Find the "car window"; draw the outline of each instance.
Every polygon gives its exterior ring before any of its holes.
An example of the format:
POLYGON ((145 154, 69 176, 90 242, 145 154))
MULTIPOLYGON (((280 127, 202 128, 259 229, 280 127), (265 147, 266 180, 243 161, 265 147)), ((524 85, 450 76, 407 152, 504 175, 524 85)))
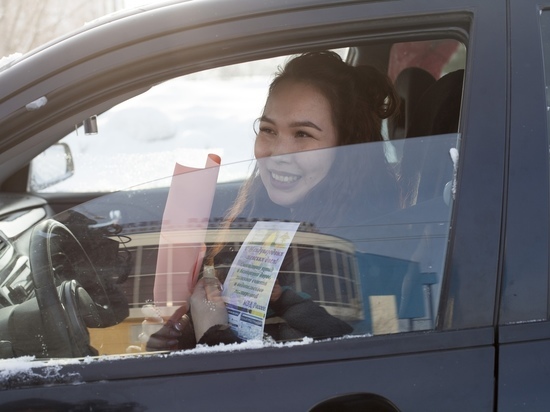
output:
POLYGON ((60 141, 69 146, 75 173, 67 180, 45 187, 41 183, 44 178, 43 158, 49 160, 44 154, 33 160, 29 186, 30 190, 36 192, 108 192, 140 184, 146 181, 151 182, 169 175, 175 161, 193 166, 198 158, 208 152, 217 152, 224 156, 224 161, 233 162, 251 157, 254 134, 252 124, 259 115, 275 68, 285 62, 283 57, 213 69, 174 79, 155 86, 145 93, 116 106, 92 119, 97 126, 88 135, 83 124, 77 126, 76 130, 60 141), (225 144, 229 135, 233 144, 225 144))
MULTIPOLYGON (((417 51, 417 44, 396 45, 387 69, 401 100, 400 114, 387 120, 384 141, 317 149, 253 159, 254 119, 261 115, 272 73, 287 57, 216 69, 169 81, 98 116, 96 135, 86 135, 83 125, 61 141, 63 153, 69 147, 75 175, 49 187, 40 183, 35 164, 30 184, 36 191, 113 191, 39 223, 30 236, 15 242, 15 249, 32 251, 22 266, 33 270, 17 270, 4 277, 2 287, 9 292, 5 304, 18 303, 13 312, 15 317, 41 316, 41 328, 10 330, 14 356, 63 357, 133 353, 195 348, 199 315, 184 315, 190 306, 203 307, 212 316, 219 312, 219 301, 227 311, 229 330, 242 341, 281 342, 309 342, 313 340, 434 330, 441 293, 455 188, 457 156, 460 145, 459 122, 464 72, 463 47, 454 41, 439 74, 424 81, 426 73, 410 62, 390 75, 402 50, 417 51), (282 191, 300 178, 274 170, 271 162, 286 162, 287 156, 321 174, 322 189, 308 190, 309 200, 296 206, 283 206, 253 184, 265 172, 272 185, 263 190, 282 191), (211 292, 220 300, 194 298, 193 290, 215 277, 221 286, 211 292), (166 326, 176 329, 177 338, 167 341, 166 326), (444 69, 454 57, 460 61, 458 68, 444 69), (240 76, 254 65, 253 76, 240 76)), ((215 336, 226 336, 226 329, 219 329, 215 336)))
POLYGON ((438 39, 432 40, 396 43, 391 47, 388 75, 394 80, 400 75, 403 70, 410 68, 416 68, 421 69, 429 73, 434 79, 438 79, 446 74, 459 69, 464 69, 466 48, 462 43, 453 39, 438 39))
MULTIPOLYGON (((211 268, 223 285, 226 302, 233 316, 230 324, 246 336, 258 327, 274 341, 292 342, 310 338, 324 339, 352 335, 371 335, 433 329, 442 283, 452 198, 444 196, 444 187, 436 188, 438 182, 429 178, 433 193, 410 207, 401 207, 399 190, 388 177, 385 169, 384 142, 376 142, 295 154, 305 163, 311 157, 330 156, 343 165, 332 170, 326 182, 328 186, 349 178, 350 171, 354 172, 356 190, 335 201, 329 192, 323 191, 307 211, 291 211, 268 204, 242 211, 227 225, 225 212, 233 206, 242 182, 218 182, 219 176, 233 173, 228 169, 258 169, 271 158, 197 170, 164 179, 165 189, 138 188, 106 195, 62 213, 36 228, 31 241, 34 284, 45 285, 33 301, 43 307, 42 315, 54 325, 61 318, 67 322, 72 338, 47 343, 49 356, 75 356, 147 352, 150 340, 179 307, 191 301, 191 286, 211 268), (62 304, 57 310, 47 309, 48 293, 59 294, 62 304), (282 294, 277 304, 271 302, 272 288, 282 294), (213 193, 213 198, 195 195, 198 190, 213 193), (194 195, 201 200, 189 201, 194 195)), ((427 174, 436 162, 445 172, 438 177, 448 185, 453 179, 452 161, 446 152, 459 142, 456 133, 406 141, 403 153, 415 156, 415 168, 427 174), (425 159, 416 155, 426 151, 430 154, 425 159)), ((4 286, 16 290, 22 280, 18 277, 4 286)), ((195 347, 194 341, 177 348, 195 347)), ((43 330, 46 340, 55 341, 43 330)))
MULTIPOLYGON (((282 66, 289 57, 283 56, 207 70, 174 79, 155 86, 149 90, 75 126, 75 130, 32 161, 29 178, 29 190, 36 193, 109 192, 126 188, 148 181, 150 185, 170 173, 172 163, 177 161, 193 166, 201 155, 211 152, 222 153, 226 162, 236 162, 251 157, 254 138, 253 123, 259 116, 265 100, 268 86, 276 68, 282 66), (232 145, 225 144, 227 135, 232 135, 232 145), (65 158, 70 160, 69 170, 65 170, 65 158), (234 104, 236 95, 239 99, 238 104, 234 104)), ((391 122, 390 139, 405 137, 404 124, 413 116, 410 112, 426 83, 425 79, 416 79, 420 71, 431 79, 438 79, 449 72, 465 68, 465 46, 455 40, 440 40, 397 43, 392 46, 389 60, 388 75, 395 83, 400 94, 404 97, 402 114, 391 122)), ((345 58, 349 53, 346 47, 335 51, 345 58)), ((227 179, 246 177, 245 170, 234 172, 239 174, 227 179)), ((390 145, 385 149, 391 157, 396 149, 390 145)))
MULTIPOLYGON (((162 178, 171 173, 175 161, 192 166, 198 166, 197 161, 205 154, 214 152, 224 156, 224 162, 230 163, 248 159, 253 155, 254 132, 253 128, 254 120, 259 117, 267 95, 267 89, 277 68, 289 58, 282 56, 207 70, 174 79, 155 86, 143 94, 128 100, 99 115, 86 120, 60 141, 70 154, 57 145, 54 153, 51 149, 32 160, 29 181, 29 191, 39 193, 110 192, 149 182, 152 186, 164 183, 162 178), (72 173, 67 174, 55 169, 66 165, 58 159, 70 157, 72 173), (68 176, 55 181, 51 176, 68 176), (231 145, 226 141, 231 137, 231 145)), ((240 171, 234 170, 235 175, 226 179, 243 179, 246 175, 246 170, 240 171)), ((342 56, 347 55, 347 48, 335 50, 342 56)))

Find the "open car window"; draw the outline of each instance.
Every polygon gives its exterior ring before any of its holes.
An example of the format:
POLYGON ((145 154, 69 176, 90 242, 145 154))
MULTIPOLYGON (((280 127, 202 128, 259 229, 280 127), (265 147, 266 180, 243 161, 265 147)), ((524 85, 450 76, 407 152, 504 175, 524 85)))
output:
MULTIPOLYGON (((224 162, 231 163, 248 159, 253 156, 254 122, 260 115, 267 96, 267 90, 276 70, 288 60, 288 55, 211 69, 176 78, 154 86, 145 92, 75 126, 75 130, 59 141, 68 148, 71 160, 72 172, 62 179, 54 180, 51 176, 61 174, 53 166, 61 163, 52 158, 56 153, 46 152, 32 160, 28 186, 30 191, 40 193, 109 192, 149 182, 152 186, 162 184, 162 178, 171 173, 174 162, 200 167, 200 161, 206 154, 214 152, 224 157, 224 162)), ((244 178, 246 171, 235 170, 233 179, 244 178)), ((345 57, 348 49, 337 49, 338 53, 345 57)))
MULTIPOLYGON (((30 190, 41 193, 111 192, 51 217, 41 205, 29 205, 30 212, 16 214, 0 224, 4 242, 3 267, 0 280, 0 357, 35 356, 39 358, 74 357, 193 349, 199 344, 228 343, 222 339, 202 342, 195 326, 201 322, 192 295, 201 277, 217 277, 229 332, 234 342, 281 343, 436 330, 455 189, 460 136, 459 125, 465 62, 464 47, 454 39, 394 43, 385 68, 401 100, 400 112, 383 123, 383 141, 293 153, 294 160, 313 166, 323 175, 320 186, 307 190, 309 199, 289 208, 274 198, 279 195, 254 184, 259 179, 270 179, 271 190, 285 194, 285 188, 301 179, 271 167, 285 156, 252 159, 255 135, 252 123, 261 113, 273 74, 287 56, 219 68, 170 80, 91 119, 31 163, 30 190), (176 338, 164 346, 151 343, 167 324, 179 321, 176 338), (24 219, 28 230, 12 231, 24 219), (434 63, 433 53, 444 60, 434 63)), ((368 64, 369 48, 357 47, 347 60, 368 64)), ((205 310, 218 311, 203 298, 205 310)), ((338 52, 347 57, 348 48, 338 52)))
POLYGON ((155 186, 155 181, 169 175, 176 161, 192 166, 207 153, 214 152, 224 156, 228 163, 251 158, 254 133, 252 126, 254 119, 260 116, 270 80, 276 67, 284 62, 284 58, 271 59, 209 70, 173 79, 153 87, 144 93, 126 101, 101 114, 87 120, 87 128, 82 123, 60 141, 70 148, 74 172, 70 177, 57 183, 48 185, 48 173, 52 167, 51 158, 45 153, 32 160, 29 189, 38 193, 73 192, 109 192, 148 182, 155 186), (227 145, 227 136, 232 138, 233 145, 227 145), (233 104, 237 97, 240 104, 233 104))
POLYGON ((3 290, 18 291, 20 302, 1 326, 15 356, 61 357, 146 352, 148 340, 184 302, 189 302, 195 281, 213 264, 215 274, 224 285, 224 299, 229 309, 231 326, 246 335, 259 326, 270 342, 300 341, 306 338, 324 339, 352 335, 384 334, 433 329, 442 282, 452 200, 453 164, 448 150, 457 146, 459 135, 449 134, 407 140, 403 148, 404 159, 411 155, 411 170, 418 174, 416 204, 404 207, 396 180, 388 173, 383 141, 292 154, 304 162, 322 157, 334 159, 324 183, 331 188, 349 184, 354 190, 340 190, 337 198, 330 190, 319 191, 305 209, 293 210, 274 205, 266 198, 236 213, 230 222, 226 221, 244 181, 222 181, 234 169, 249 170, 251 176, 275 158, 205 168, 165 178, 165 189, 138 188, 106 195, 41 222, 33 231, 30 243, 30 271, 3 280, 3 290), (279 288, 279 301, 272 301, 274 288, 279 288))

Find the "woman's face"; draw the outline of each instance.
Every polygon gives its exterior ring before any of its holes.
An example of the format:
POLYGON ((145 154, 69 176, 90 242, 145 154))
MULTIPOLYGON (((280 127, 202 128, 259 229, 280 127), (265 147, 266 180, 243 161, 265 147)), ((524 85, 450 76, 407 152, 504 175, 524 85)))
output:
POLYGON ((336 129, 333 123, 331 107, 328 100, 313 86, 306 83, 283 82, 274 89, 267 100, 263 115, 260 119, 259 129, 255 143, 255 156, 258 160, 260 176, 270 198, 274 203, 286 207, 291 207, 302 201, 305 197, 327 174, 334 160, 334 151, 327 150, 299 153, 306 151, 336 146, 338 141, 336 129))

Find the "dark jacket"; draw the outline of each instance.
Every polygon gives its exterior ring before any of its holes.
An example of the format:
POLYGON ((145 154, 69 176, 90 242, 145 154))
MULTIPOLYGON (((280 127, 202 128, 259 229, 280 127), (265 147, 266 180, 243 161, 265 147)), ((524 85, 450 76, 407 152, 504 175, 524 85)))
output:
MULTIPOLYGON (((324 339, 342 336, 352 332, 352 327, 345 322, 329 314, 325 309, 309 299, 301 296, 290 288, 286 288, 276 302, 271 302, 268 309, 268 316, 265 327, 265 333, 276 341, 288 341, 310 337, 316 339, 324 339), (269 320, 277 318, 278 322, 269 322, 269 320)), ((237 343, 243 341, 226 325, 216 325, 207 330, 198 343, 212 346, 222 343, 226 344, 237 343)), ((191 323, 182 333, 178 340, 177 348, 170 349, 189 349, 195 347, 196 340, 191 323)))

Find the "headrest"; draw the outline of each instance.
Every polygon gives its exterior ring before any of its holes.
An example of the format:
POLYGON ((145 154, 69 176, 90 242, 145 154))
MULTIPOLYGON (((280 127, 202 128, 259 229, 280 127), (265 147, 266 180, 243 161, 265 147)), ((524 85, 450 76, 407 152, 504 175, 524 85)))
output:
POLYGON ((420 99, 414 113, 412 122, 407 137, 414 137, 443 134, 448 133, 454 133, 458 131, 458 127, 462 94, 462 90, 464 74, 464 70, 457 70, 442 77, 426 90, 420 99))
POLYGON ((413 111, 417 106, 419 100, 428 88, 435 83, 435 78, 425 70, 417 67, 409 67, 400 72, 394 83, 394 87, 401 100, 400 110, 398 115, 389 120, 389 133, 390 139, 397 139, 405 137, 410 126, 413 113, 413 111))

